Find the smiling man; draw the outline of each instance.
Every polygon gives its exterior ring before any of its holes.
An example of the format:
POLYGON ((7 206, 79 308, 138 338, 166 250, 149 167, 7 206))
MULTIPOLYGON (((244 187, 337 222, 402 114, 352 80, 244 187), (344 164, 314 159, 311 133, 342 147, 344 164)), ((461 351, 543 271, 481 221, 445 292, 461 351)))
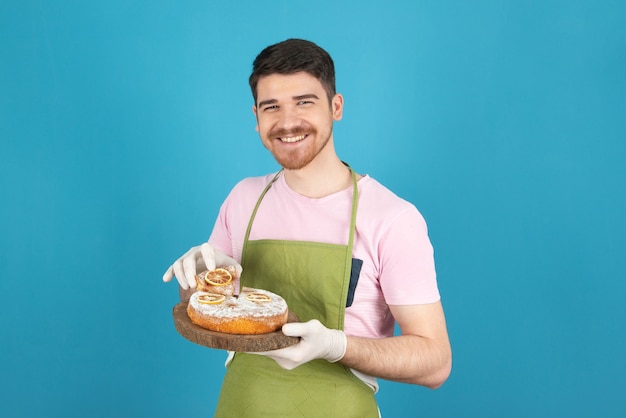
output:
POLYGON ((302 337, 298 345, 262 353, 231 353, 216 413, 217 417, 310 416, 379 417, 374 395, 378 389, 377 377, 437 389, 447 378, 451 369, 451 351, 436 278, 432 248, 425 223, 415 206, 393 194, 370 176, 357 174, 336 155, 332 125, 342 117, 343 97, 335 91, 334 63, 328 53, 309 41, 292 39, 268 47, 256 57, 250 81, 259 136, 283 169, 276 173, 245 179, 235 186, 222 206, 209 241, 189 250, 164 273, 165 282, 176 276, 183 290, 196 285, 195 274, 201 270, 235 264, 242 269, 241 284, 280 293, 302 322, 286 324, 282 331, 287 335, 302 337), (396 322, 402 334, 393 336, 396 322))
POLYGON ((320 83, 315 77, 305 72, 288 75, 274 74, 261 78, 257 85, 258 104, 252 107, 258 122, 257 129, 265 146, 285 169, 294 170, 302 169, 313 163, 318 155, 322 161, 335 155, 331 141, 333 121, 341 119, 343 104, 342 96, 337 94, 329 100, 320 83))

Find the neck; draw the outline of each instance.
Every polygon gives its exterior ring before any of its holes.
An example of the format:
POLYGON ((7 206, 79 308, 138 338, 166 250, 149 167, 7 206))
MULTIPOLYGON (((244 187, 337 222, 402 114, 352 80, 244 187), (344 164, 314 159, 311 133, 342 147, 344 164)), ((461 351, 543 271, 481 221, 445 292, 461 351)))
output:
POLYGON ((296 192, 302 195, 313 198, 321 198, 337 192, 349 187, 352 183, 352 177, 349 168, 343 164, 336 154, 333 149, 331 154, 320 153, 313 161, 303 168, 296 170, 284 170, 285 179, 290 188, 296 192))

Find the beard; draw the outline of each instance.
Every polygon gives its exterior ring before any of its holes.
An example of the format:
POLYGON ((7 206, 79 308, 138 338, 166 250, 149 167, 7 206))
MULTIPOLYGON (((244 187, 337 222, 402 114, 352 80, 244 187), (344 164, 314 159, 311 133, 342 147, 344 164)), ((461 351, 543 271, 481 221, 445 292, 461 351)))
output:
POLYGON ((318 130, 312 127, 298 127, 289 130, 281 129, 272 130, 268 133, 269 143, 266 147, 272 154, 276 160, 283 168, 291 170, 298 170, 304 168, 316 158, 329 142, 332 135, 332 130, 320 134, 318 130), (300 136, 301 135, 308 135, 303 141, 311 141, 304 147, 299 146, 292 149, 288 147, 271 147, 272 141, 279 141, 278 137, 300 136))

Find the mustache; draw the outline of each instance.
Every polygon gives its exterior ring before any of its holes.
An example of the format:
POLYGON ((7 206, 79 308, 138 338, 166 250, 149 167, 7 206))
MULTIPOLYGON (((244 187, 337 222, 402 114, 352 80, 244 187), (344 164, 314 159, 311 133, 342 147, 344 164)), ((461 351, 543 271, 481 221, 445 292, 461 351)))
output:
POLYGON ((280 128, 272 129, 268 134, 268 136, 273 137, 280 137, 280 138, 292 136, 297 136, 317 133, 315 129, 311 127, 306 127, 300 126, 302 127, 297 127, 288 129, 280 128))

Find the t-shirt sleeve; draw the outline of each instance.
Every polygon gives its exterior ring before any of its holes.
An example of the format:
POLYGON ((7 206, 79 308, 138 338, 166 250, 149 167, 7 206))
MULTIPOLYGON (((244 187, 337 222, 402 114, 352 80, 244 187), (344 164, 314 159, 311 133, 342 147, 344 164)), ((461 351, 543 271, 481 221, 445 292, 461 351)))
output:
POLYGON ((221 206, 211 234, 208 241, 212 246, 240 262, 240 252, 235 249, 236 245, 234 245, 233 238, 237 232, 234 223, 238 215, 237 211, 239 208, 236 202, 241 202, 242 196, 242 188, 245 192, 245 181, 241 181, 232 189, 224 201, 221 206))
POLYGON ((438 301, 440 297, 437 284, 433 249, 428 234, 427 226, 424 219, 414 206, 409 205, 394 219, 390 220, 387 230, 380 242, 380 286, 388 305, 407 305, 432 303, 438 301))
POLYGON ((212 231, 208 241, 213 247, 230 256, 233 257, 232 242, 231 235, 228 227, 227 214, 227 207, 229 203, 229 199, 227 198, 222 205, 219 212, 212 231))
POLYGON ((268 176, 263 177, 247 178, 242 180, 235 185, 224 201, 221 206, 211 234, 208 241, 212 246, 240 262, 245 230, 255 204, 259 195, 267 183, 268 176))

